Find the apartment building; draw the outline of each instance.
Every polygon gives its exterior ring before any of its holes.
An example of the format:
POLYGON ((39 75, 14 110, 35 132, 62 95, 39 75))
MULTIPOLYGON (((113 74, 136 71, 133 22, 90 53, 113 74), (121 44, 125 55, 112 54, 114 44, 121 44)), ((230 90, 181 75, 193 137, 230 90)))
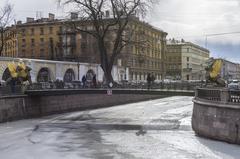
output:
MULTIPOLYGON (((3 56, 18 57, 42 59, 76 61, 90 63, 100 63, 99 52, 96 39, 92 36, 83 32, 78 32, 68 23, 73 21, 76 25, 87 28, 88 30, 92 29, 92 21, 81 21, 77 14, 72 13, 70 19, 62 19, 64 20, 55 19, 54 15, 50 13, 48 18, 43 18, 35 20, 32 18, 27 18, 26 23, 19 22, 15 25, 8 28, 9 33, 13 33, 12 38, 8 39, 3 52, 3 56)), ((131 38, 132 42, 125 46, 122 51, 121 55, 117 57, 115 64, 126 68, 121 75, 122 80, 141 81, 146 81, 147 74, 150 73, 154 74, 156 79, 159 80, 165 76, 165 63, 166 41, 167 33, 144 22, 134 16, 130 18, 126 31, 124 33, 125 39, 131 38)), ((115 34, 111 32, 107 35, 108 39, 104 42, 107 44, 109 51, 113 46, 113 41, 115 34)), ((106 22, 111 19, 110 17, 105 19, 106 22)))
POLYGON ((240 80, 240 71, 239 64, 229 61, 225 59, 220 59, 224 62, 223 63, 220 76, 227 81, 236 80, 240 80))
POLYGON ((167 51, 166 56, 167 60, 166 77, 171 79, 178 80, 204 80, 205 78, 205 74, 206 60, 209 59, 209 50, 197 45, 190 42, 185 42, 184 40, 180 41, 177 41, 173 39, 174 40, 169 40, 167 44, 167 51))

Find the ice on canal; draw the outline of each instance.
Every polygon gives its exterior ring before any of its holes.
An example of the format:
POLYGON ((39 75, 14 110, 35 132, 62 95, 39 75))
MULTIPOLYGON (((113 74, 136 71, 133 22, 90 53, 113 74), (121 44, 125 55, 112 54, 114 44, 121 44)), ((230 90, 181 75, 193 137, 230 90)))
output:
POLYGON ((239 158, 240 154, 240 146, 206 139, 197 137, 191 128, 191 115, 193 106, 191 97, 171 97, 124 105, 108 108, 57 115, 46 117, 39 119, 27 120, 23 120, 15 122, 0 124, 0 159, 17 159, 21 158, 26 159, 176 159, 228 159, 239 158))

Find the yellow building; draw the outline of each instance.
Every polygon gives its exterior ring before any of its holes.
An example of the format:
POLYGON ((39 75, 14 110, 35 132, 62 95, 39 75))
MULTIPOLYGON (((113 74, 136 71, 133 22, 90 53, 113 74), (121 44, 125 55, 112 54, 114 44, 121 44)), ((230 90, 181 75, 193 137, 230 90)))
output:
POLYGON ((34 58, 41 59, 52 59, 65 60, 69 60, 73 59, 76 55, 77 43, 79 39, 76 39, 76 36, 68 33, 63 34, 64 30, 66 30, 65 23, 63 20, 59 20, 55 19, 53 14, 49 14, 49 18, 43 18, 36 20, 32 18, 27 18, 26 23, 22 23, 21 21, 18 21, 17 24, 7 28, 7 34, 12 34, 11 38, 6 39, 6 44, 4 45, 3 56, 14 57, 34 58))
POLYGON ((167 51, 166 56, 167 60, 166 77, 171 79, 178 80, 204 80, 205 78, 205 69, 206 65, 205 63, 208 58, 209 60, 209 50, 206 49, 195 44, 188 42, 172 40, 169 40, 167 46, 167 51))
MULTIPOLYGON (((72 14, 70 19, 61 20, 55 19, 53 14, 49 14, 49 18, 43 18, 36 20, 28 17, 26 23, 19 22, 15 25, 8 28, 9 32, 14 33, 12 37, 6 41, 6 44, 3 52, 3 56, 18 57, 43 59, 66 60, 93 63, 100 63, 97 44, 96 40, 89 34, 77 32, 68 25, 68 22, 74 20, 78 26, 79 25, 87 27, 90 31, 92 27, 90 22, 78 20, 76 14, 72 14)), ((122 80, 145 81, 148 73, 152 73, 155 77, 158 80, 162 79, 165 74, 165 63, 166 39, 167 33, 159 29, 155 28, 149 24, 141 21, 135 17, 131 17, 130 21, 124 34, 126 39, 130 39, 131 42, 125 47, 115 63, 126 68, 127 69, 120 74, 122 80)), ((114 34, 109 34, 106 43, 109 50, 113 45, 112 38, 114 38, 114 34)))
POLYGON ((123 59, 123 64, 130 68, 129 73, 130 79, 137 81, 146 81, 147 75, 149 73, 153 74, 157 80, 162 80, 165 75, 165 63, 166 43, 166 39, 167 33, 159 29, 154 27, 147 23, 141 21, 137 18, 133 17, 130 21, 128 28, 129 31, 127 33, 131 35, 133 38, 134 43, 127 46, 123 51, 122 57, 123 59))
MULTIPOLYGON (((124 39, 128 43, 123 49, 121 53, 117 58, 115 64, 128 68, 122 73, 120 78, 123 80, 127 80, 139 82, 146 82, 147 74, 150 73, 154 75, 157 81, 163 78, 165 74, 165 61, 166 43, 166 39, 167 33, 161 30, 154 27, 149 24, 139 20, 138 18, 133 16, 129 20, 129 22, 124 33, 124 39)), ((82 37, 81 42, 81 48, 80 61, 91 62, 95 61, 99 62, 99 55, 96 41, 91 35, 87 34, 81 34, 82 37)), ((113 42, 115 34, 111 32, 107 36, 105 43, 108 47, 108 52, 111 53, 110 47, 112 49, 114 44, 113 42)), ((92 28, 90 24, 85 24, 85 28, 86 27, 92 28)))

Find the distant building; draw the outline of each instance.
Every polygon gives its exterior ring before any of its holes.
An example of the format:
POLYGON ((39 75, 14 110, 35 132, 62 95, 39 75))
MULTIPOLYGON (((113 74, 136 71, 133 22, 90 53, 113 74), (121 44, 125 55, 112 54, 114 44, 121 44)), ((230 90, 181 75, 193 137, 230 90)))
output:
POLYGON ((240 80, 240 71, 239 64, 223 59, 222 58, 223 62, 223 65, 221 71, 221 77, 228 81, 234 80, 236 79, 240 80))
MULTIPOLYGON (((84 33, 77 32, 69 25, 69 22, 73 22, 77 25, 84 27, 91 31, 92 27, 91 21, 83 21, 73 12, 70 19, 62 19, 64 20, 55 19, 53 14, 49 14, 49 18, 43 18, 35 20, 32 18, 27 18, 26 23, 19 22, 11 27, 8 28, 8 34, 12 34, 11 38, 7 39, 5 47, 3 52, 3 56, 25 58, 68 61, 74 61, 92 63, 100 63, 100 60, 98 52, 97 42, 91 35, 84 33)), ((127 68, 121 72, 121 76, 122 80, 139 81, 146 81, 147 74, 151 73, 155 75, 156 80, 162 79, 165 75, 165 63, 166 41, 167 33, 148 24, 140 20, 134 16, 129 21, 129 23, 125 32, 126 37, 124 37, 125 39, 130 38, 137 40, 133 43, 125 46, 121 54, 115 62, 116 65, 127 68), (141 43, 137 42, 136 41, 141 41, 141 43)), ((106 42, 109 49, 113 47, 113 42, 114 35, 110 32, 107 36, 108 38, 106 42)), ((110 18, 106 18, 105 21, 110 20, 110 18)))
POLYGON ((20 21, 17 22, 16 25, 7 28, 7 34, 11 34, 10 38, 6 39, 6 44, 3 51, 3 56, 11 57, 28 58, 42 59, 55 60, 68 60, 70 61, 77 57, 77 43, 80 43, 80 39, 79 36, 70 34, 62 34, 66 29, 64 26, 64 20, 59 20, 54 18, 54 14, 49 13, 49 17, 40 19, 34 20, 34 18, 27 18, 25 24, 20 21))
POLYGON ((166 74, 166 78, 168 78, 176 80, 204 80, 205 78, 205 63, 208 58, 209 60, 209 50, 197 45, 190 42, 181 41, 177 41, 173 39, 173 40, 168 41, 167 46, 166 60, 167 62, 166 74))

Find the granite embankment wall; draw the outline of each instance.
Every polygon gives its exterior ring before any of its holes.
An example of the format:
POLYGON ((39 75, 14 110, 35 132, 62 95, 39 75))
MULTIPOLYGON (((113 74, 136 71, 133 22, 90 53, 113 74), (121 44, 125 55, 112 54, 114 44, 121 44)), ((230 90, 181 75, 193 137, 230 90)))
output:
POLYGON ((194 92, 185 91, 187 92, 172 91, 154 91, 132 90, 113 90, 113 95, 107 95, 106 90, 43 90, 41 91, 27 91, 25 95, 13 96, 4 96, 0 97, 0 122, 12 121, 20 119, 29 118, 39 117, 52 114, 59 113, 82 110, 100 108, 129 103, 165 97, 167 96, 178 95, 193 96, 194 92))
POLYGON ((195 132, 200 136, 228 142, 236 144, 240 144, 240 92, 232 92, 228 90, 224 89, 198 89, 196 92, 196 96, 193 101, 194 105, 192 117, 192 127, 195 132))

